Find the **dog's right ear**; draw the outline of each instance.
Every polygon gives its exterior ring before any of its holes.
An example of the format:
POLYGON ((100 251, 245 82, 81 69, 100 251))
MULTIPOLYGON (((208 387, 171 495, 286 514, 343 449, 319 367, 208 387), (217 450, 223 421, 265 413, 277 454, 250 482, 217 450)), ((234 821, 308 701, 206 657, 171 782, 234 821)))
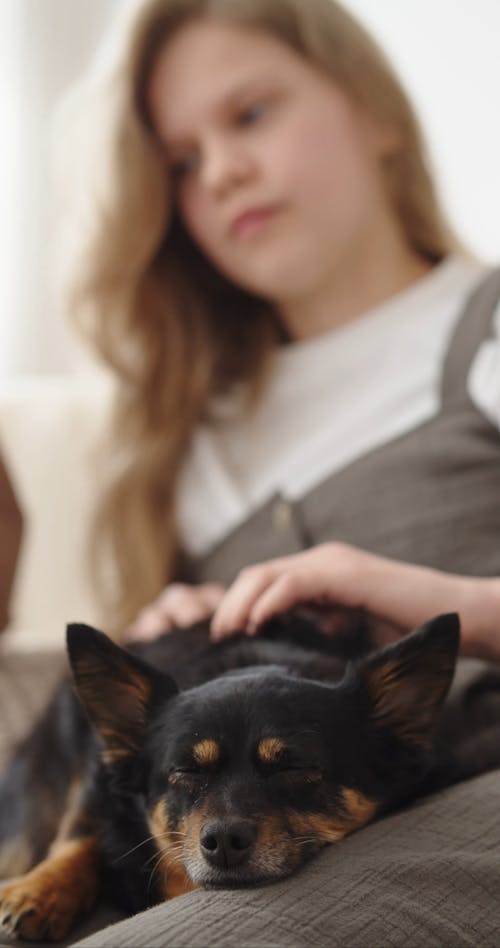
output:
POLYGON ((401 638, 398 642, 370 654, 358 664, 359 672, 369 695, 370 721, 377 729, 391 732, 401 740, 423 747, 431 746, 434 725, 452 681, 459 649, 460 627, 458 614, 452 613, 435 617, 411 633, 401 638))
POLYGON ((113 643, 106 635, 84 624, 70 624, 67 628, 67 647, 77 693, 94 727, 103 741, 105 748, 103 759, 105 763, 114 763, 123 759, 133 757, 141 747, 142 740, 151 711, 157 701, 165 701, 179 691, 172 679, 113 643))

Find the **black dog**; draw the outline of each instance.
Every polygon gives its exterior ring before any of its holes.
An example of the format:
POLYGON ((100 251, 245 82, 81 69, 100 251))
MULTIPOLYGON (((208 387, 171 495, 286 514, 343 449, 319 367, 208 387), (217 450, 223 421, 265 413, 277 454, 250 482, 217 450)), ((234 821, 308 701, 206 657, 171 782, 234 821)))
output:
POLYGON ((19 937, 57 939, 65 936, 77 918, 90 909, 99 891, 115 898, 130 914, 199 886, 230 886, 260 883, 285 877, 326 844, 336 842, 385 811, 425 791, 455 779, 452 762, 439 745, 438 718, 454 672, 459 642, 459 618, 454 614, 437 617, 397 643, 347 661, 346 646, 363 651, 366 627, 358 624, 349 637, 326 639, 314 624, 296 612, 269 622, 257 640, 239 636, 211 645, 206 623, 171 633, 153 643, 122 649, 101 633, 81 624, 68 627, 68 647, 74 682, 61 686, 46 714, 15 757, 0 787, 0 852, 7 874, 20 876, 0 891, 0 922, 19 937))

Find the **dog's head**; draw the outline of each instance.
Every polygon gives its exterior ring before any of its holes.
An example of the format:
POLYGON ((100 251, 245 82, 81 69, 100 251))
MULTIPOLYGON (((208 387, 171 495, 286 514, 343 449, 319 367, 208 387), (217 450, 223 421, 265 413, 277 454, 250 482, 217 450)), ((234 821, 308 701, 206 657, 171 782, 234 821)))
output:
POLYGON ((451 614, 434 619, 397 643, 348 665, 344 679, 335 685, 293 677, 277 667, 260 667, 231 673, 180 693, 174 681, 111 642, 106 636, 85 626, 69 626, 68 645, 77 692, 101 741, 103 762, 111 772, 117 791, 141 795, 165 876, 165 896, 198 885, 240 885, 284 877, 327 843, 335 842, 370 821, 381 809, 415 789, 431 765, 435 724, 453 675, 459 640, 458 616, 451 614))

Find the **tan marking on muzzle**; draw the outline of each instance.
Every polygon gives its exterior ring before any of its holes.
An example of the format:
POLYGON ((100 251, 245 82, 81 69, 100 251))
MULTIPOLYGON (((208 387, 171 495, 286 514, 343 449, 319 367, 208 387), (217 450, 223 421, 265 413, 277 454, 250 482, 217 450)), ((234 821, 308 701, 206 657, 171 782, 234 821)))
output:
POLYGON ((166 802, 163 798, 156 806, 151 815, 149 821, 156 846, 161 856, 159 866, 162 882, 162 895, 165 900, 184 894, 198 888, 196 884, 192 882, 184 866, 180 852, 182 845, 182 839, 186 837, 188 832, 187 821, 182 819, 176 832, 171 829, 166 806, 166 802))
POLYGON ((308 837, 311 841, 315 841, 319 843, 330 843, 337 842, 346 834, 345 825, 340 819, 317 813, 309 813, 294 811, 287 811, 287 817, 295 835, 299 836, 308 837))
POLYGON ((345 787, 340 790, 343 808, 333 815, 292 811, 286 813, 294 832, 308 835, 314 840, 324 843, 334 843, 358 829, 370 821, 377 811, 379 804, 354 788, 345 787))

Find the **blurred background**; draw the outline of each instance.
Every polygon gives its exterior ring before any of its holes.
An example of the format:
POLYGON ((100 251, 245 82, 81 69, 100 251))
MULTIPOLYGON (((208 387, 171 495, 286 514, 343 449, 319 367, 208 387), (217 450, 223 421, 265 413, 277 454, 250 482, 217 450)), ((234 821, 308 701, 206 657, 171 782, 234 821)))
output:
MULTIPOLYGON (((17 375, 86 374, 94 369, 70 331, 51 274, 50 256, 55 226, 53 158, 53 120, 68 91, 96 57, 105 58, 112 45, 111 22, 138 0, 0 0, 0 378, 17 375)), ((500 32, 500 0, 344 0, 345 5, 361 18, 381 42, 392 59, 414 101, 428 139, 438 184, 451 221, 467 244, 487 262, 500 262, 500 58, 497 51, 500 32)))

